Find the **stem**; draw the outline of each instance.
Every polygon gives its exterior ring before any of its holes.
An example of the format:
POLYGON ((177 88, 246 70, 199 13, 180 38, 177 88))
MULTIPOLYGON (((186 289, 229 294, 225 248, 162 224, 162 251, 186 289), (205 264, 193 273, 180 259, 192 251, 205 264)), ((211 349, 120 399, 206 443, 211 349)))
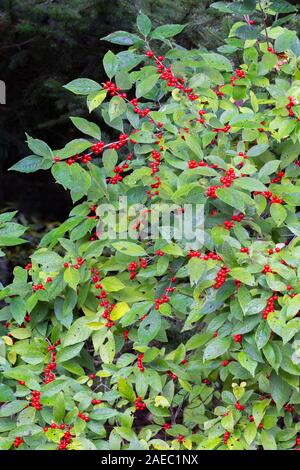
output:
POLYGON ((258 4, 261 12, 263 21, 265 34, 268 47, 269 47, 270 43, 269 37, 268 34, 266 20, 267 20, 267 16, 261 4, 261 0, 258 0, 258 4))

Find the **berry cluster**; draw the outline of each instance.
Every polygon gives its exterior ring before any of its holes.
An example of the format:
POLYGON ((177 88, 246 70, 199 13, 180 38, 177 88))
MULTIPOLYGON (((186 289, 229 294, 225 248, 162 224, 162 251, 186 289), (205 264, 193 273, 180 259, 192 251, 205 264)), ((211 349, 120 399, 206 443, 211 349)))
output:
POLYGON ((263 268, 262 273, 264 274, 268 273, 272 273, 272 270, 270 266, 269 265, 265 265, 263 268))
POLYGON ((32 408, 33 406, 36 410, 40 410, 42 409, 42 405, 40 403, 40 399, 41 393, 39 391, 33 390, 32 392, 31 403, 32 408))
POLYGON ((138 356, 137 362, 137 366, 140 371, 143 372, 144 372, 145 368, 144 369, 143 362, 142 363, 144 356, 143 352, 142 354, 141 352, 138 356))
POLYGON ((122 175, 126 169, 130 168, 129 167, 128 163, 125 162, 128 161, 132 161, 132 156, 133 155, 129 154, 126 159, 126 161, 121 165, 117 165, 114 169, 115 176, 114 174, 114 176, 107 179, 107 182, 110 184, 116 185, 117 184, 122 181, 123 181, 123 177, 122 175))
POLYGON ((235 71, 235 75, 232 75, 230 79, 230 84, 233 86, 235 86, 235 81, 242 78, 245 78, 246 74, 245 71, 241 70, 242 69, 238 69, 235 71))
POLYGON ((17 436, 16 436, 13 444, 14 446, 14 448, 19 448, 17 447, 21 446, 22 443, 24 443, 24 441, 21 437, 17 436))
POLYGON ((268 299, 266 308, 264 309, 262 314, 262 318, 266 320, 268 317, 269 313, 273 312, 275 310, 274 303, 278 300, 278 296, 279 295, 275 294, 268 299))
POLYGON ((56 350, 55 352, 56 347, 60 344, 61 340, 59 338, 54 344, 49 346, 48 348, 48 352, 51 352, 51 362, 46 366, 45 373, 45 384, 47 384, 51 382, 55 379, 55 374, 52 372, 56 370, 56 350))
POLYGON ((171 372, 172 371, 167 371, 167 376, 168 374, 170 378, 171 377, 172 380, 176 380, 177 379, 177 375, 171 372))
POLYGON ((243 339, 243 336, 241 334, 237 334, 233 336, 233 338, 234 342, 238 343, 242 343, 243 339))
POLYGON ((108 90, 109 94, 113 97, 113 96, 118 95, 122 98, 126 98, 126 93, 120 94, 119 95, 120 89, 121 88, 115 85, 117 84, 115 84, 110 81, 106 81, 103 86, 103 90, 104 89, 108 90))
POLYGON ((230 271, 230 269, 226 267, 224 264, 218 272, 216 277, 215 282, 213 285, 213 288, 218 289, 223 285, 226 281, 227 276, 230 271))
POLYGON ((86 415, 80 412, 79 411, 77 416, 81 419, 86 422, 89 422, 90 420, 90 418, 86 415))
POLYGON ((39 290, 45 290, 45 288, 43 284, 33 284, 32 288, 33 292, 35 292, 39 290))
POLYGON ((131 280, 135 279, 135 278, 137 274, 137 270, 139 267, 143 269, 146 269, 147 267, 147 260, 145 259, 140 259, 140 263, 136 262, 131 262, 128 266, 128 270, 130 273, 130 278, 131 280))
POLYGON ((162 427, 164 431, 165 430, 166 431, 172 428, 172 427, 171 423, 166 423, 168 422, 164 423, 162 427))
MULTIPOLYGON (((252 422, 254 422, 254 416, 252 415, 249 416, 249 421, 252 422)), ((258 426, 259 429, 263 429, 263 425, 261 421, 258 426)))
POLYGON ((73 436, 72 435, 70 431, 71 430, 67 430, 60 439, 59 446, 58 445, 58 450, 64 450, 67 448, 71 441, 73 436))
POLYGON ((135 401, 135 409, 138 411, 144 411, 142 410, 146 409, 147 405, 143 402, 143 400, 141 396, 138 396, 135 401))
POLYGON ((163 303, 167 303, 171 300, 170 299, 166 294, 162 294, 161 298, 156 298, 155 300, 155 304, 154 308, 157 310, 159 310, 160 305, 165 304, 163 303))
POLYGON ((277 183, 281 182, 282 179, 285 175, 285 171, 281 171, 277 173, 276 177, 271 180, 270 182, 273 183, 277 183))
POLYGON ((292 108, 296 105, 296 103, 294 99, 290 96, 286 97, 288 98, 289 102, 286 107, 286 108, 288 111, 290 117, 294 117, 295 115, 295 114, 292 108))
POLYGON ((236 400, 235 407, 236 409, 240 411, 243 411, 245 408, 246 407, 242 405, 237 401, 236 400))
POLYGON ((102 403, 102 400, 98 399, 92 399, 91 402, 92 405, 94 406, 102 403))
POLYGON ((224 435, 223 440, 224 445, 227 445, 228 440, 230 437, 231 433, 228 431, 226 431, 224 435))

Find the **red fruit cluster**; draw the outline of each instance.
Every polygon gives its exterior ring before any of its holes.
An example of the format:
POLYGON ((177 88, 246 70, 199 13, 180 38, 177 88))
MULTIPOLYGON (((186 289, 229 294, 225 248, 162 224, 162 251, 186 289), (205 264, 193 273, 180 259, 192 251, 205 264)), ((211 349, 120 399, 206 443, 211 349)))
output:
POLYGON ((230 131, 231 127, 229 124, 226 124, 224 127, 220 128, 215 128, 214 127, 213 132, 218 133, 222 133, 220 132, 226 133, 230 131))
POLYGON ((223 83, 223 85, 219 85, 218 84, 217 89, 214 89, 212 86, 211 89, 216 95, 216 96, 220 97, 224 96, 224 94, 221 90, 224 85, 223 83))
POLYGON ((224 445, 227 445, 228 440, 230 437, 231 433, 228 431, 226 431, 224 435, 223 440, 224 445))
POLYGON ((147 260, 145 259, 140 259, 140 263, 136 262, 131 262, 128 266, 128 268, 127 268, 130 273, 130 279, 132 280, 136 277, 137 273, 137 270, 140 266, 140 268, 145 269, 147 268, 147 260))
POLYGON ((270 266, 269 265, 265 265, 263 268, 262 273, 266 274, 267 273, 272 273, 272 270, 270 266))
POLYGON ((179 443, 182 443, 184 439, 184 436, 182 435, 178 435, 177 439, 179 443))
POLYGON ((144 356, 143 352, 138 355, 137 364, 138 369, 142 372, 144 372, 145 368, 144 370, 143 361, 142 363, 144 356))
POLYGON ((61 340, 59 338, 54 344, 49 346, 48 348, 48 352, 51 352, 51 362, 46 366, 45 373, 45 384, 47 384, 51 382, 55 379, 55 374, 53 373, 56 369, 56 350, 55 352, 56 347, 60 344, 61 340))
MULTIPOLYGON (((107 178, 107 183, 115 185, 124 180, 122 175, 124 171, 125 170, 129 168, 129 166, 126 162, 122 164, 124 165, 117 165, 114 169, 115 176, 107 178)), ((128 157, 127 158, 128 160, 128 157)))
MULTIPOLYGON (((252 422, 254 422, 254 418, 253 415, 250 415, 249 417, 249 421, 252 422)), ((263 425, 261 421, 258 426, 259 429, 263 429, 263 425)))
POLYGON ((237 401, 236 400, 235 407, 236 409, 240 411, 243 411, 245 408, 246 407, 242 405, 237 401))
POLYGON ((14 448, 18 448, 23 442, 24 444, 24 440, 21 437, 17 436, 16 436, 13 444, 14 446, 14 448))
POLYGON ((129 337, 128 339, 129 331, 128 330, 124 330, 123 333, 123 337, 125 341, 128 341, 129 337))
POLYGON ((92 152, 96 155, 100 154, 102 152, 105 145, 105 142, 101 141, 100 141, 96 143, 92 146, 92 152))
POLYGON ((143 402, 143 400, 141 396, 138 396, 136 400, 135 401, 135 407, 137 411, 144 411, 142 410, 146 409, 147 405, 143 402))
POLYGON ((171 423, 166 423, 168 422, 164 423, 163 428, 165 431, 171 429, 172 427, 171 423))
POLYGON ((296 437, 295 445, 298 446, 300 446, 300 437, 296 437))
POLYGON ((275 294, 268 299, 266 308, 264 309, 262 314, 262 318, 266 320, 268 317, 269 313, 273 312, 275 310, 274 303, 278 300, 278 296, 279 295, 275 294))
POLYGON ((240 250, 241 253, 245 253, 248 254, 249 252, 249 248, 247 247, 242 247, 240 250))
POLYGON ((24 269, 28 271, 32 268, 32 263, 27 263, 24 269))
POLYGON ((45 290, 45 286, 44 288, 43 284, 33 284, 32 288, 33 290, 33 292, 35 292, 39 290, 45 290))
POLYGON ((296 104, 296 103, 292 97, 290 96, 286 97, 288 98, 289 102, 287 106, 286 107, 288 111, 290 117, 294 117, 295 115, 294 111, 292 109, 296 104))
POLYGON ((293 413, 294 411, 295 410, 293 405, 289 404, 285 404, 284 407, 285 410, 290 413, 293 413))
POLYGON ((81 155, 77 154, 72 156, 73 157, 68 158, 66 162, 70 166, 77 162, 77 163, 81 163, 85 164, 92 160, 92 157, 89 153, 81 155))
POLYGON ((215 282, 213 285, 213 288, 218 289, 223 285, 226 281, 227 276, 230 271, 231 270, 224 265, 223 265, 219 271, 218 272, 216 277, 215 282))
POLYGON ((167 371, 167 374, 173 379, 171 380, 176 380, 177 379, 177 375, 171 372, 172 371, 167 371))
POLYGON ((92 399, 91 402, 92 405, 94 406, 102 403, 102 400, 98 399, 92 399))
POLYGON ((236 177, 235 172, 233 168, 229 168, 226 172, 224 176, 220 178, 220 182, 223 184, 223 187, 229 187, 231 186, 233 182, 236 177))
POLYGON ((156 298, 155 300, 155 304, 154 308, 157 310, 159 309, 160 305, 165 304, 163 303, 167 303, 171 300, 170 299, 166 294, 162 294, 161 298, 156 298))
POLYGON ((281 171, 277 173, 276 177, 271 180, 270 182, 273 183, 279 183, 285 175, 285 171, 281 171))
POLYGON ((221 364, 224 368, 225 367, 231 362, 229 360, 225 360, 221 362, 221 364))
POLYGON ((31 403, 32 408, 33 406, 36 410, 40 410, 42 409, 42 405, 40 403, 40 399, 41 393, 39 391, 33 390, 32 392, 31 403))
POLYGON ((117 142, 113 142, 108 145, 108 148, 111 149, 119 150, 124 146, 127 144, 128 140, 128 135, 126 134, 121 133, 118 138, 118 140, 117 142))
MULTIPOLYGON (((114 96, 120 92, 120 87, 116 86, 116 84, 115 84, 110 81, 106 81, 104 85, 103 84, 103 89, 107 89, 110 95, 110 96, 114 96)), ((123 96, 122 97, 126 98, 126 94, 123 96)))
MULTIPOLYGON (((151 111, 150 108, 145 108, 143 111, 138 105, 138 101, 135 97, 134 99, 130 100, 130 102, 134 108, 133 110, 134 112, 142 117, 146 117, 150 112, 151 111)), ((131 141, 133 143, 137 143, 132 140, 131 141)))
POLYGON ((89 422, 90 420, 90 418, 86 415, 80 412, 79 411, 77 416, 81 419, 86 422, 89 422))
POLYGON ((242 343, 243 337, 241 334, 237 334, 233 336, 233 338, 234 342, 238 343, 242 343))
POLYGON ((67 430, 61 438, 59 443, 58 450, 65 450, 67 448, 71 441, 73 436, 72 435, 70 431, 71 430, 67 430))
POLYGON ((270 204, 275 204, 273 203, 282 204, 280 205, 284 204, 284 203, 283 199, 276 197, 278 196, 273 195, 270 199, 270 204))

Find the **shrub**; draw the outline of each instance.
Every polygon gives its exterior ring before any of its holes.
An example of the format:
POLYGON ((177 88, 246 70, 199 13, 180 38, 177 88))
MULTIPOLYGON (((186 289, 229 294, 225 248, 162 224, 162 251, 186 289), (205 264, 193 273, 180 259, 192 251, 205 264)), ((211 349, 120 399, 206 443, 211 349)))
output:
MULTIPOLYGON (((66 84, 66 89, 86 98, 90 113, 100 107, 105 124, 113 129, 117 137, 110 143, 102 141, 100 127, 86 118, 71 117, 76 128, 88 137, 71 141, 62 149, 53 152, 45 142, 28 137, 31 154, 11 169, 27 172, 50 169, 56 181, 70 191, 75 205, 68 220, 45 235, 26 268, 16 268, 13 282, 0 293, 5 305, 1 311, 2 329, 1 352, 2 382, 0 386, 1 449, 81 449, 292 449, 299 446, 299 359, 297 352, 300 324, 299 246, 299 170, 300 94, 298 61, 299 41, 294 32, 283 29, 284 17, 268 28, 264 14, 290 13, 288 4, 275 2, 264 12, 252 2, 245 2, 238 11, 245 16, 234 24, 226 44, 216 53, 182 49, 170 39, 185 28, 180 25, 164 25, 153 30, 150 19, 142 14, 136 19, 140 35, 119 31, 104 38, 109 42, 129 46, 129 51, 105 54, 104 65, 109 81, 101 85, 84 77, 66 84), (141 203, 150 212, 155 204, 203 204, 205 213, 205 231, 202 249, 189 246, 188 240, 168 239, 163 229, 159 239, 138 237, 110 239, 104 228, 114 220, 98 212, 104 202, 118 210, 118 196, 126 196, 130 204, 141 203), (163 56, 154 52, 161 42, 165 52, 163 56)), ((141 212, 130 225, 139 234, 146 214, 141 212)), ((218 1, 217 9, 230 8, 218 1)))

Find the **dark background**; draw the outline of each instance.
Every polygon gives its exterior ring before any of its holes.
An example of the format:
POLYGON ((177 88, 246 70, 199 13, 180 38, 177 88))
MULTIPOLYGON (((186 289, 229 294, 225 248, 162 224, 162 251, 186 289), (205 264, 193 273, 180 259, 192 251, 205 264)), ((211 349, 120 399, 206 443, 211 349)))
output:
MULTIPOLYGON (((88 116, 82 99, 63 90, 61 86, 78 77, 88 77, 100 82, 105 78, 101 64, 104 53, 110 48, 116 52, 123 49, 99 39, 115 30, 135 31, 136 16, 140 10, 149 15, 155 26, 166 23, 190 23, 184 33, 178 37, 178 42, 187 47, 204 47, 215 50, 223 42, 234 19, 208 7, 213 1, 194 0, 42 0, 0 0, 0 79, 5 81, 7 89, 7 105, 0 105, 0 206, 2 210, 18 209, 28 226, 37 221, 42 225, 65 219, 69 211, 70 203, 67 192, 53 182, 50 172, 27 174, 6 171, 10 166, 31 152, 25 146, 25 132, 36 138, 44 139, 53 149, 62 147, 76 135, 68 117, 72 115, 88 116)), ((299 30, 300 21, 297 15, 290 27, 299 30)), ((94 112, 93 118, 99 118, 94 112)), ((289 3, 300 4, 296 1, 289 3)))

